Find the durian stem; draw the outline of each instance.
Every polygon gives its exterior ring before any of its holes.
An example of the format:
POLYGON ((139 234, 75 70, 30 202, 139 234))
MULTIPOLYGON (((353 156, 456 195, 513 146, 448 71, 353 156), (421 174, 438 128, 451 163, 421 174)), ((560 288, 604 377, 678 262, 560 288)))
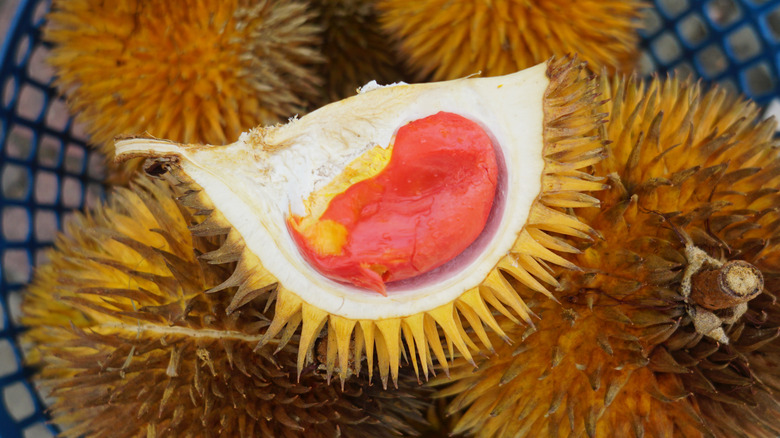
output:
POLYGON ((719 269, 704 269, 693 275, 691 293, 690 298, 701 307, 712 310, 716 310, 730 308, 749 301, 757 296, 763 291, 764 283, 763 276, 760 270, 750 263, 740 260, 726 262, 719 269))

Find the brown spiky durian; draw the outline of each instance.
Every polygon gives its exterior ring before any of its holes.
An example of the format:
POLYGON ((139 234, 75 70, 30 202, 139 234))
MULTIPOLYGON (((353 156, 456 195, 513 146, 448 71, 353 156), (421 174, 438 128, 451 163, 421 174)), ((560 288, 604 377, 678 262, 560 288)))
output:
POLYGON ((604 237, 570 258, 583 271, 560 273, 559 307, 545 299, 530 307, 541 316, 535 332, 525 333, 508 323, 507 334, 520 341, 517 346, 501 346, 494 358, 486 359, 475 374, 464 361, 455 373, 459 381, 441 391, 441 396, 453 395, 449 411, 463 413, 455 431, 482 437, 520 436, 731 437, 776 437, 780 432, 778 365, 780 312, 774 298, 780 288, 780 211, 780 161, 774 121, 761 121, 759 107, 717 88, 705 93, 700 85, 671 78, 643 84, 635 79, 601 80, 602 96, 611 98, 605 136, 612 141, 607 158, 594 166, 594 174, 608 176, 611 188, 596 195, 601 201, 601 209, 579 209, 580 218, 604 237))
POLYGON ((326 60, 322 67, 321 75, 325 81, 324 104, 356 94, 357 89, 373 80, 381 84, 388 84, 405 80, 404 71, 385 35, 381 32, 374 0, 315 0, 311 3, 318 9, 319 21, 323 30, 322 52, 326 60))
POLYGON ((181 2, 124 0, 105 2, 101 0, 54 1, 44 29, 44 39, 54 44, 47 61, 54 67, 57 87, 67 98, 71 113, 84 125, 90 141, 109 156, 113 156, 113 138, 120 134, 144 134, 186 142, 221 144, 235 141, 240 133, 260 123, 276 123, 303 112, 317 96, 317 87, 321 81, 316 70, 323 59, 318 50, 321 29, 314 22, 314 16, 304 1, 236 0, 221 1, 187 0, 181 2))
POLYGON ((52 394, 51 417, 66 437, 208 436, 323 437, 407 436, 414 433, 413 425, 424 422, 426 390, 419 387, 414 376, 401 376, 398 390, 384 392, 377 385, 369 386, 366 379, 354 378, 337 385, 313 366, 296 377, 296 337, 255 348, 268 324, 264 296, 245 304, 240 311, 226 313, 231 295, 204 293, 231 275, 227 265, 211 265, 198 256, 218 247, 211 239, 189 235, 188 226, 194 221, 190 211, 177 205, 167 184, 143 180, 127 189, 118 189, 105 205, 86 215, 77 215, 58 239, 49 263, 39 268, 23 302, 23 322, 29 329, 22 340, 29 349, 28 361, 40 370, 35 380, 52 394))
POLYGON ((577 53, 597 71, 603 66, 613 70, 631 71, 638 57, 638 32, 640 11, 645 5, 645 1, 635 0, 459 0, 437 0, 421 2, 414 0, 378 0, 377 4, 383 29, 398 40, 401 55, 420 78, 432 77, 434 81, 451 79, 479 73, 486 76, 504 75, 530 67, 554 55, 577 53))
MULTIPOLYGON (((214 291, 230 286, 239 287, 228 310, 239 309, 246 300, 265 294, 275 301, 275 316, 262 342, 300 332, 299 371, 308 363, 307 356, 321 332, 328 336, 327 366, 330 373, 338 362, 342 380, 349 373, 348 356, 366 357, 370 379, 375 356, 383 384, 396 379, 405 342, 414 371, 427 377, 435 358, 448 371, 443 344, 470 360, 477 347, 466 333, 468 326, 482 343, 492 349, 484 326, 506 337, 493 316, 494 309, 516 322, 532 323, 532 315, 507 279, 513 277, 526 286, 550 296, 547 287, 559 285, 547 270, 547 263, 576 267, 555 253, 575 250, 557 235, 587 238, 591 230, 569 214, 567 208, 597 205, 596 199, 582 192, 603 189, 603 181, 579 171, 601 159, 602 143, 598 131, 602 116, 593 80, 577 60, 563 57, 507 77, 460 80, 434 84, 402 85, 365 89, 357 96, 326 106, 284 126, 259 128, 244 134, 238 142, 227 146, 187 145, 152 139, 126 139, 117 142, 117 158, 150 157, 149 173, 165 173, 192 189, 182 201, 203 209, 209 217, 192 231, 205 235, 228 235, 221 249, 205 256, 215 263, 239 261, 233 276, 214 291), (415 139, 406 127, 433 126, 434 144, 460 144, 462 136, 438 124, 442 117, 466 125, 497 158, 494 196, 476 201, 492 203, 483 229, 464 251, 428 272, 396 282, 383 283, 389 269, 383 263, 357 263, 349 266, 375 282, 373 290, 326 275, 312 266, 297 242, 306 238, 316 242, 324 260, 352 255, 342 245, 353 243, 344 223, 321 219, 330 202, 345 193, 378 187, 368 198, 397 192, 375 182, 385 168, 401 170, 421 161, 398 158, 405 165, 393 165, 396 145, 396 136, 415 139)), ((418 238, 403 248, 387 244, 380 252, 388 264, 416 258, 418 238), (412 251, 412 257, 392 257, 401 249, 412 251)), ((425 206, 420 213, 401 204, 383 210, 410 214, 402 219, 415 226, 440 212, 425 206)), ((461 235, 446 236, 450 227, 433 228, 436 239, 423 242, 434 249, 464 239, 461 235)), ((449 187, 461 188, 460 170, 422 170, 434 182, 457 178, 449 187)), ((402 192, 439 194, 411 174, 402 192)), ((473 205, 464 205, 459 194, 440 211, 467 216, 473 205)), ((344 209, 353 218, 373 217, 379 206, 344 209)), ((384 242, 400 232, 391 226, 365 242, 384 242)), ((428 151, 424 145, 411 150, 428 151)), ((477 175, 493 175, 487 169, 477 175)))

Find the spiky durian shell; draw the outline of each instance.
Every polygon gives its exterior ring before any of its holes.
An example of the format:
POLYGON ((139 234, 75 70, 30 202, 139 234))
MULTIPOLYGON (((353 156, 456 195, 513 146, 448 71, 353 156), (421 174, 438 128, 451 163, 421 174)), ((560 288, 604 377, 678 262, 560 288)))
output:
POLYGON ((57 87, 67 97, 71 113, 84 124, 91 143, 97 145, 109 157, 113 157, 113 140, 117 135, 144 134, 190 142, 222 144, 236 140, 241 132, 260 123, 273 124, 302 112, 316 96, 319 79, 315 71, 322 59, 319 53, 320 29, 304 1, 236 0, 223 1, 187 0, 181 2, 122 0, 107 3, 99 0, 55 1, 43 37, 54 45, 48 60, 55 70, 57 87))
MULTIPOLYGON (((343 380, 349 372, 360 372, 361 360, 344 366, 348 357, 365 357, 370 380, 375 356, 383 386, 397 378, 402 355, 407 355, 416 374, 427 378, 435 360, 448 372, 447 346, 451 357, 457 352, 469 361, 479 348, 465 331, 469 328, 487 348, 492 348, 486 328, 504 336, 493 315, 493 309, 519 324, 532 322, 532 314, 508 280, 512 278, 532 289, 549 296, 548 286, 557 287, 557 282, 545 267, 549 263, 571 268, 577 267, 555 253, 576 250, 558 236, 589 239, 590 229, 570 214, 569 208, 598 204, 597 200, 583 192, 604 189, 603 181, 579 170, 601 159, 603 141, 598 131, 604 119, 593 79, 575 56, 553 59, 537 67, 533 74, 543 73, 546 77, 539 101, 543 112, 539 156, 531 158, 544 161, 539 192, 532 193, 528 214, 518 213, 523 222, 499 242, 512 245, 508 250, 498 251, 486 266, 485 276, 467 285, 458 285, 452 300, 435 301, 436 296, 410 303, 402 298, 369 306, 340 298, 340 308, 349 307, 354 312, 345 315, 302 296, 301 292, 290 289, 263 264, 287 258, 281 255, 272 260, 244 239, 256 230, 271 230, 263 225, 267 208, 252 206, 238 217, 230 211, 235 207, 246 207, 265 195, 245 196, 264 184, 256 183, 269 175, 252 166, 236 172, 235 161, 251 163, 258 156, 290 145, 267 143, 279 127, 254 129, 230 148, 230 152, 205 145, 179 145, 164 140, 136 138, 120 140, 116 145, 121 158, 142 156, 153 158, 147 171, 171 178, 177 186, 189 188, 180 201, 202 212, 206 219, 191 231, 201 236, 224 236, 225 242, 219 249, 203 256, 215 263, 238 262, 232 276, 211 291, 217 292, 228 287, 238 287, 227 310, 233 311, 255 296, 264 295, 276 301, 274 317, 264 339, 289 338, 294 333, 300 333, 298 370, 308 364, 316 341, 322 334, 327 336, 326 368, 329 375, 338 367, 343 380), (209 169, 206 173, 222 175, 215 179, 210 176, 200 181, 209 187, 202 186, 186 169, 209 169), (224 192, 240 186, 245 187, 235 198, 224 197, 224 192), (254 149, 261 154, 251 158, 244 153, 254 149), (223 182, 235 176, 239 178, 224 188, 223 182), (189 167, 191 158, 202 164, 189 167), (191 156, 188 151, 198 151, 198 157, 191 156)), ((374 117, 374 101, 365 100, 371 108, 357 107, 346 116, 343 102, 322 109, 286 126, 302 129, 288 141, 300 149, 323 127, 335 132, 339 122, 360 120, 357 125, 371 127, 357 137, 370 137, 373 126, 362 119, 374 117), (313 126, 312 133, 300 134, 313 126)), ((336 192, 344 191, 362 174, 349 167, 334 180, 339 187, 336 192)), ((420 87, 450 87, 450 95, 471 89, 467 80, 441 84, 427 84, 420 87)), ((400 93, 393 105, 420 105, 415 99, 400 93)), ((519 166, 508 171, 519 181, 525 177, 519 166)), ((280 175, 279 179, 297 180, 295 175, 280 175)), ((337 148, 347 146, 341 134, 337 148)), ((345 123, 344 131, 354 134, 349 125, 345 123)), ((519 138, 515 144, 527 144, 525 138, 519 138)), ((322 289, 323 297, 333 292, 322 289)), ((492 91, 505 86, 500 82, 492 91)), ((507 81, 507 88, 517 85, 507 81)), ((313 152, 318 145, 308 145, 313 152)), ((267 242, 262 247, 279 244, 267 242)))
POLYGON ((387 38, 381 31, 374 0, 312 0, 313 5, 318 9, 320 23, 323 29, 322 52, 326 59, 321 69, 321 75, 325 80, 324 104, 356 94, 356 89, 373 80, 380 84, 388 84, 406 80, 406 75, 391 45, 387 44, 387 38))
POLYGON ((439 0, 421 2, 414 0, 378 0, 383 29, 398 40, 402 55, 421 79, 432 75, 433 80, 453 79, 479 73, 486 76, 504 75, 532 66, 553 56, 575 53, 597 70, 604 66, 609 68, 630 70, 638 56, 638 42, 639 12, 645 3, 637 0, 591 0, 581 1, 559 0, 469 0, 465 1, 439 0))
POLYGON ((268 322, 262 297, 248 303, 239 311, 228 314, 229 295, 203 293, 229 276, 229 267, 200 260, 199 255, 216 247, 216 242, 190 235, 187 227, 194 221, 189 211, 178 206, 166 184, 141 181, 131 189, 119 189, 104 206, 87 215, 77 215, 57 241, 50 263, 39 268, 24 300, 25 344, 30 345, 29 362, 41 369, 37 379, 53 396, 52 420, 64 428, 63 436, 266 436, 270 437, 393 436, 413 434, 412 425, 424 422, 426 391, 418 386, 415 378, 401 377, 398 391, 383 391, 356 377, 343 383, 343 390, 312 365, 296 379, 294 337, 286 345, 274 342, 255 349, 268 322))
POLYGON ((606 160, 594 166, 596 175, 610 175, 611 189, 598 194, 603 208, 580 210, 580 217, 603 237, 572 259, 584 271, 560 273, 561 289, 555 293, 562 306, 545 301, 532 308, 542 316, 535 332, 526 336, 517 327, 507 334, 520 341, 518 347, 504 345, 474 373, 464 364, 455 383, 440 394, 455 396, 449 410, 465 412, 456 430, 487 436, 577 436, 715 436, 776 437, 780 431, 780 410, 777 404, 780 312, 773 296, 780 290, 779 212, 780 160, 772 121, 761 121, 758 107, 718 89, 704 93, 699 85, 670 79, 644 85, 635 80, 602 80, 602 96, 610 98, 607 137, 613 142, 606 160), (766 281, 766 292, 750 302, 748 312, 734 324, 722 326, 730 340, 727 345, 696 332, 691 317, 692 301, 681 294, 680 286, 688 261, 684 248, 687 240, 716 258, 746 260, 760 269, 766 281))

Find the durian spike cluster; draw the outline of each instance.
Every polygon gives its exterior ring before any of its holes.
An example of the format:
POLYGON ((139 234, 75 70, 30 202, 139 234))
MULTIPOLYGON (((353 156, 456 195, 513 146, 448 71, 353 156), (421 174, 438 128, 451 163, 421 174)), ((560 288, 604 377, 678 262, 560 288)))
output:
MULTIPOLYGON (((324 333, 327 337, 327 374, 338 371, 342 381, 351 373, 360 374, 361 362, 349 363, 348 357, 367 358, 369 381, 373 378, 375 357, 383 387, 391 379, 396 384, 402 355, 406 355, 416 374, 427 378, 436 358, 446 375, 449 367, 443 344, 448 346, 449 357, 459 354, 471 363, 472 352, 481 350, 467 332, 468 328, 489 351, 495 347, 488 337, 486 328, 508 339, 492 314, 496 311, 517 324, 533 324, 533 314, 519 297, 509 278, 552 298, 548 288, 558 287, 558 283, 549 272, 549 263, 575 269, 573 264, 555 253, 577 251, 559 236, 589 239, 593 231, 568 212, 568 208, 598 205, 598 200, 582 192, 604 189, 603 181, 581 171, 603 158, 602 143, 598 134, 603 114, 598 112, 599 102, 594 81, 576 59, 564 58, 551 61, 545 66, 549 84, 543 94, 544 109, 543 148, 540 152, 544 162, 541 192, 532 204, 525 226, 519 233, 513 233, 514 244, 508 254, 496 261, 486 278, 451 301, 437 307, 400 317, 390 315, 377 318, 350 318, 331 313, 307 302, 263 267, 264 262, 245 245, 242 233, 216 207, 213 199, 182 170, 182 162, 186 163, 188 147, 196 154, 205 155, 208 147, 193 145, 184 147, 149 139, 131 139, 117 143, 119 157, 149 156, 161 158, 150 170, 154 173, 167 172, 176 183, 191 187, 181 201, 206 213, 206 219, 191 231, 197 235, 227 236, 221 249, 203 256, 213 263, 237 262, 237 267, 229 280, 211 290, 218 291, 227 287, 238 287, 227 310, 240 309, 244 302, 264 295, 275 301, 275 315, 261 343, 269 342, 278 336, 282 345, 296 333, 300 333, 297 367, 300 372, 309 363, 316 340, 324 333)), ((267 132, 249 134, 271 136, 267 132)))
MULTIPOLYGON (((605 135, 611 142, 607 159, 594 165, 594 174, 609 176, 611 189, 597 193, 602 208, 579 209, 580 218, 604 237, 569 257, 582 271, 560 271, 559 307, 544 299, 530 307, 541 316, 534 332, 509 324, 506 333, 519 342, 515 347, 501 344, 496 356, 482 361, 476 373, 463 361, 451 375, 458 381, 442 389, 439 396, 454 396, 448 410, 463 414, 454 431, 483 436, 657 436, 776 437, 780 432, 777 368, 780 358, 780 313, 775 298, 780 286, 780 241, 778 237, 780 194, 780 161, 773 120, 761 120, 759 107, 717 88, 704 92, 700 84, 674 79, 654 80, 646 84, 634 79, 601 79, 601 96, 610 99, 605 135), (719 341, 700 325, 704 302, 683 290, 698 252, 704 254, 717 266, 721 261, 738 260, 756 266, 763 276, 765 288, 740 314, 737 306, 711 311, 725 337, 719 341)), ((721 293, 710 287, 699 292, 707 297, 721 293)))
POLYGON ((260 349, 255 348, 269 322, 264 296, 245 304, 240 311, 226 313, 230 295, 204 292, 228 278, 230 265, 210 265, 198 257, 216 248, 216 241, 191 235, 187 228, 195 222, 191 212, 177 204, 172 191, 164 183, 141 180, 126 189, 118 189, 107 202, 88 214, 75 216, 50 253, 50 262, 39 268, 23 302, 24 344, 30 345, 29 364, 40 367, 38 382, 52 393, 51 417, 66 437, 209 436, 318 437, 414 436, 414 426, 424 424, 426 389, 418 386, 414 377, 401 375, 398 391, 383 391, 362 379, 351 379, 340 386, 329 383, 315 365, 296 376, 294 336, 287 347, 272 341, 260 349))
POLYGON ((56 87, 68 98, 69 108, 77 121, 83 122, 91 143, 98 146, 109 157, 113 155, 113 138, 120 134, 145 134, 187 142, 222 144, 235 140, 240 133, 256 125, 277 123, 304 111, 318 94, 321 81, 315 71, 324 60, 318 49, 321 31, 304 1, 269 1, 231 0, 225 1, 187 0, 181 2, 122 0, 109 3, 94 0, 54 1, 44 29, 44 39, 54 44, 48 61, 56 71, 56 87))
POLYGON ((540 63, 552 56, 577 53, 596 70, 606 67, 612 70, 632 71, 638 56, 638 33, 640 12, 646 3, 638 0, 591 0, 581 1, 559 0, 436 0, 421 2, 413 0, 378 0, 377 7, 381 13, 380 20, 384 29, 397 40, 403 57, 420 79, 430 77, 434 80, 452 79, 479 73, 486 76, 504 75, 540 63))
POLYGON ((406 80, 408 75, 398 58, 388 44, 387 37, 382 31, 374 0, 312 0, 312 5, 318 9, 318 19, 323 31, 322 52, 326 61, 321 65, 320 74, 325 83, 323 94, 318 101, 324 104, 354 95, 358 88, 372 81, 382 84, 389 84, 406 80))

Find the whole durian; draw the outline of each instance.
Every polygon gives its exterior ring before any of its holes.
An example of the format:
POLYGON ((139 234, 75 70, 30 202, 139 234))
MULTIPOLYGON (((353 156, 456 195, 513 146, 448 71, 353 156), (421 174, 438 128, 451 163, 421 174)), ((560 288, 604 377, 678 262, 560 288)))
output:
POLYGON ((406 436, 415 433, 413 426, 424 423, 426 389, 419 387, 415 378, 401 374, 397 390, 383 391, 363 377, 333 383, 315 363, 298 375, 295 368, 298 336, 256 347, 269 325, 264 296, 245 302, 240 310, 227 312, 234 288, 218 295, 205 292, 230 276, 229 265, 212 265, 199 256, 218 247, 218 241, 191 235, 187 228, 197 222, 191 211, 178 205, 168 184, 143 180, 117 192, 91 213, 75 215, 49 254, 50 262, 38 268, 23 302, 25 333, 23 341, 28 348, 28 363, 40 369, 35 379, 53 398, 50 415, 66 437, 206 436, 325 437, 406 436))
POLYGON ((377 4, 383 29, 398 42, 400 55, 420 78, 430 77, 434 80, 452 79, 480 73, 485 76, 505 75, 540 63, 552 56, 576 53, 596 71, 603 67, 615 70, 631 71, 638 58, 638 29, 641 24, 639 18, 644 2, 637 0, 476 0, 378 0, 377 4))
POLYGON ((125 0, 106 2, 99 0, 54 1, 42 37, 53 45, 47 61, 54 69, 58 89, 67 99, 70 111, 84 126, 90 142, 112 158, 114 137, 120 134, 145 134, 187 142, 229 143, 236 140, 240 133, 260 123, 276 123, 305 111, 317 97, 321 81, 317 71, 324 59, 320 53, 321 30, 306 1, 238 0, 185 0, 181 2, 125 0))
POLYGON ((327 103, 356 94, 358 88, 374 80, 382 85, 406 80, 406 74, 392 46, 387 43, 387 38, 382 32, 374 0, 312 0, 312 4, 316 9, 323 34, 321 50, 325 60, 320 69, 325 83, 322 103, 327 103))
POLYGON ((726 437, 776 437, 780 432, 777 367, 780 362, 780 312, 774 298, 780 290, 780 160, 774 120, 761 120, 758 106, 719 89, 704 91, 700 84, 674 79, 655 79, 646 84, 634 79, 601 79, 601 91, 610 115, 605 130, 610 143, 607 159, 593 166, 593 174, 608 177, 611 189, 597 193, 602 208, 580 208, 579 217, 600 235, 596 241, 568 258, 583 270, 559 273, 560 290, 553 292, 560 305, 544 299, 528 305, 542 318, 533 331, 507 323, 507 333, 517 344, 498 344, 497 355, 482 360, 476 373, 465 361, 452 375, 459 381, 442 389, 439 396, 452 396, 449 412, 463 414, 454 431, 485 437, 517 436, 726 437))

